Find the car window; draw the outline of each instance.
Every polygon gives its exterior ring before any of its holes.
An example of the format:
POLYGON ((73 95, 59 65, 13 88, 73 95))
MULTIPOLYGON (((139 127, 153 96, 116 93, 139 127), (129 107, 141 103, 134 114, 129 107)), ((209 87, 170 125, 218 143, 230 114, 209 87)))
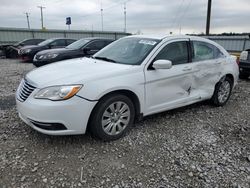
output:
POLYGON ((77 40, 70 39, 66 39, 66 45, 70 45, 72 43, 76 41, 77 40))
POLYGON ((88 47, 92 50, 98 50, 102 49, 105 45, 105 42, 100 40, 101 41, 94 41, 87 45, 87 47, 88 47))
POLYGON ((105 46, 108 45, 113 42, 112 40, 109 40, 105 41, 105 46))
POLYGON ((224 56, 220 49, 219 49, 215 46, 211 44, 204 42, 197 41, 193 41, 193 54, 192 61, 196 62, 197 61, 201 61, 213 59, 219 58, 224 56))
POLYGON ((93 56, 93 58, 97 58, 104 57, 113 60, 117 63, 121 64, 136 65, 140 65, 147 56, 160 41, 160 40, 150 38, 134 37, 124 37, 112 43, 98 52, 93 56))
POLYGON ((49 45, 53 46, 65 46, 65 39, 60 39, 56 40, 49 45))
POLYGON ((179 42, 174 42, 169 44, 162 49, 155 58, 154 61, 161 59, 165 60, 169 60, 172 61, 172 64, 175 65, 181 64, 188 63, 188 49, 187 42, 185 41, 181 41, 179 42))

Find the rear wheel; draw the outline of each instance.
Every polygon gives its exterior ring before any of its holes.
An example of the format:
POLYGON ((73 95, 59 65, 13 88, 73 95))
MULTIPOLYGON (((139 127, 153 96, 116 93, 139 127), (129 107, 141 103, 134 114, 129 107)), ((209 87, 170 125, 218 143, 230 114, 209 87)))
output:
POLYGON ((233 83, 233 81, 228 77, 227 77, 222 81, 220 81, 220 82, 216 84, 215 89, 213 96, 211 100, 212 101, 214 105, 218 106, 222 106, 226 104, 226 103, 229 99, 231 94, 233 83))
POLYGON ((89 126, 89 128, 92 134, 96 137, 103 140, 108 141, 117 139, 123 136, 132 124, 134 122, 135 112, 134 106, 132 102, 127 96, 119 94, 114 94, 116 95, 110 95, 101 99, 94 109, 91 115, 89 126))

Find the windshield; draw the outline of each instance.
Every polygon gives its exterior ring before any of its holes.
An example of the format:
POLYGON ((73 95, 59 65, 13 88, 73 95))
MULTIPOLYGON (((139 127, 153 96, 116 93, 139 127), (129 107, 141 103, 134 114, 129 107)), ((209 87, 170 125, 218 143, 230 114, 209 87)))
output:
POLYGON ((52 42, 53 41, 55 40, 53 39, 48 39, 38 44, 40 46, 44 46, 52 42))
POLYGON ((76 40, 78 41, 74 42, 71 44, 65 47, 68 49, 80 49, 81 48, 91 40, 85 39, 79 39, 81 40, 76 40))
POLYGON ((122 64, 137 65, 141 64, 144 59, 159 42, 161 40, 146 38, 139 38, 131 37, 129 38, 123 38, 117 41, 112 43, 106 47, 102 50, 96 53, 93 57, 94 58, 98 59, 109 60, 109 62, 113 62, 122 64))

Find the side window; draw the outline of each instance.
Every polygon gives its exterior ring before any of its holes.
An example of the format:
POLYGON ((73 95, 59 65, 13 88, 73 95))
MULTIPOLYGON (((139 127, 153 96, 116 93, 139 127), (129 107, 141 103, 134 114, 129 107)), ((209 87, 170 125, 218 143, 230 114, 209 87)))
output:
POLYGON ((163 60, 168 60, 172 61, 172 64, 175 65, 181 64, 188 63, 188 49, 187 42, 185 41, 181 41, 179 42, 174 42, 169 44, 162 49, 155 58, 154 60, 165 59, 163 60))
POLYGON ((95 41, 86 46, 88 47, 92 50, 99 50, 103 48, 105 46, 105 42, 103 41, 95 41))
POLYGON ((205 42, 193 41, 193 54, 192 61, 196 62, 197 61, 201 61, 205 60, 216 59, 224 56, 224 54, 215 46, 211 44, 205 42))
POLYGON ((55 41, 50 44, 52 46, 65 46, 65 40, 63 39, 59 39, 55 41))
POLYGON ((66 40, 66 45, 70 45, 72 43, 76 41, 77 40, 67 39, 66 40))
POLYGON ((105 41, 105 46, 108 45, 113 42, 112 40, 109 40, 105 41))

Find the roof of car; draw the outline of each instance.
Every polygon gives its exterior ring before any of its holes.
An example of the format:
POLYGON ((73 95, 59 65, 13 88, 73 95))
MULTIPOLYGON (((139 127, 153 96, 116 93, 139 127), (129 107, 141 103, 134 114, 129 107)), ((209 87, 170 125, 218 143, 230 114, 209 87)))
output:
POLYGON ((84 39, 91 40, 110 40, 111 41, 115 39, 106 38, 98 37, 88 37, 86 38, 82 38, 78 40, 84 39))
POLYGON ((197 39, 206 41, 207 39, 201 37, 186 35, 173 35, 175 34, 170 35, 166 35, 162 34, 163 35, 132 35, 127 37, 143 38, 158 39, 158 40, 169 39, 179 39, 184 38, 197 39))
POLYGON ((163 35, 132 35, 127 37, 143 38, 148 38, 161 40, 167 38, 184 38, 185 36, 185 38, 188 36, 184 35, 167 35, 161 34, 163 35))
POLYGON ((45 40, 51 40, 64 39, 76 40, 77 39, 67 38, 50 38, 45 40))

